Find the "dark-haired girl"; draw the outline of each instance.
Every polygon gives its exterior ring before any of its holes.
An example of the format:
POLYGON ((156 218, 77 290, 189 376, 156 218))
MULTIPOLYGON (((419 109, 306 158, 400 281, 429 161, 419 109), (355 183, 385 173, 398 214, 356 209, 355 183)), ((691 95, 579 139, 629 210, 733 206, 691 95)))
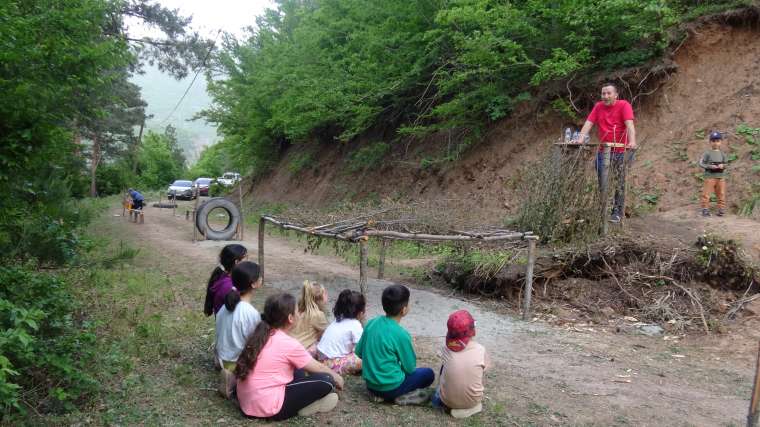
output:
POLYGON ((237 360, 245 345, 247 339, 261 320, 261 316, 251 303, 253 296, 253 290, 261 287, 260 267, 255 263, 244 261, 237 264, 232 270, 230 275, 234 288, 226 296, 224 304, 216 316, 216 341, 215 341, 217 361, 222 368, 219 392, 229 398, 234 388, 235 382, 233 372, 237 360))
POLYGON ((249 417, 282 420, 298 415, 306 416, 319 412, 326 412, 334 408, 339 398, 334 390, 343 388, 343 377, 313 359, 299 342, 285 333, 294 325, 296 300, 288 293, 280 293, 267 298, 262 319, 248 339, 244 348, 237 361, 235 372, 237 379, 237 395, 242 412, 249 417), (305 372, 311 373, 307 378, 305 372))
POLYGON ((204 314, 209 315, 216 314, 224 303, 225 298, 228 292, 234 287, 229 273, 231 272, 235 265, 247 257, 247 250, 244 246, 237 244, 226 245, 221 251, 219 258, 219 265, 215 268, 210 277, 207 284, 207 290, 204 305, 204 314))
POLYGON ((362 368, 362 361, 353 351, 363 332, 362 322, 364 319, 366 302, 364 296, 359 292, 346 289, 340 293, 333 309, 335 320, 327 328, 317 346, 317 359, 328 367, 340 374, 351 374, 356 375, 360 373, 362 368))

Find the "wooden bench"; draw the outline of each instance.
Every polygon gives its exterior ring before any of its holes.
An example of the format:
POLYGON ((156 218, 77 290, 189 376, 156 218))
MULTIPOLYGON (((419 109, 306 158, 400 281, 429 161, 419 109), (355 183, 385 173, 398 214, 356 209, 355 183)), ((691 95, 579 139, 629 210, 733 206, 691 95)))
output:
POLYGON ((136 223, 143 224, 144 222, 144 213, 142 210, 138 209, 133 209, 129 208, 128 211, 130 220, 136 223))

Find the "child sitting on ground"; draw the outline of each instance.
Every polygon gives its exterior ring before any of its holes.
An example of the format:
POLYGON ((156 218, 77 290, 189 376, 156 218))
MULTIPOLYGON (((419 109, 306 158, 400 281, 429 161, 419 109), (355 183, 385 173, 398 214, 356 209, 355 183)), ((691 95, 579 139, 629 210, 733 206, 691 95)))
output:
POLYGON ((361 338, 363 330, 361 322, 364 318, 366 302, 364 296, 359 292, 346 289, 340 293, 333 309, 335 321, 330 324, 324 332, 317 346, 317 359, 328 367, 340 374, 360 374, 362 367, 362 361, 354 352, 354 348, 361 338))
POLYGON ((450 315, 447 324, 448 330, 445 345, 441 351, 442 364, 438 388, 432 400, 433 406, 443 408, 450 408, 452 416, 456 418, 465 418, 482 411, 482 402, 484 390, 483 380, 484 372, 489 367, 489 359, 484 347, 471 339, 475 334, 475 321, 467 310, 459 310, 450 315))
POLYGON ((711 150, 706 151, 700 159, 699 166, 705 170, 704 174, 702 195, 701 199, 702 209, 702 215, 706 217, 710 217, 710 197, 712 193, 715 193, 717 200, 717 216, 722 216, 725 214, 726 200, 725 195, 726 191, 725 180, 725 168, 727 161, 726 155, 720 150, 723 137, 720 132, 714 131, 709 134, 709 139, 711 146, 711 150))
POLYGON ((293 325, 295 318, 295 298, 289 294, 283 293, 270 296, 266 300, 262 320, 248 339, 243 351, 238 359, 235 371, 237 379, 237 395, 241 411, 247 416, 253 418, 262 418, 279 421, 298 415, 305 416, 320 412, 330 411, 336 406, 338 399, 335 389, 342 389, 343 385, 342 377, 312 358, 299 342, 286 333, 293 325), (309 372, 307 377, 304 371, 309 372))
POLYGON ((227 293, 233 289, 233 285, 230 274, 235 265, 247 257, 247 250, 244 245, 234 244, 224 246, 219 255, 219 264, 213 271, 207 283, 207 290, 204 305, 204 315, 209 316, 218 312, 224 303, 227 293))
POLYGON ((216 354, 219 364, 222 368, 219 389, 220 393, 228 398, 234 389, 235 381, 232 372, 248 337, 261 320, 260 314, 251 304, 254 289, 258 289, 262 283, 259 266, 252 262, 245 261, 238 264, 232 269, 231 276, 235 289, 227 293, 225 303, 216 315, 216 354))
POLYGON ((300 301, 299 299, 298 304, 295 325, 289 333, 292 337, 297 339, 309 353, 312 357, 316 357, 316 347, 318 342, 327 326, 327 320, 324 312, 324 308, 328 298, 327 291, 323 286, 315 282, 309 282, 307 279, 303 284, 300 301))
POLYGON ((355 352, 362 360, 362 374, 371 397, 400 405, 421 404, 428 402, 432 393, 428 388, 436 378, 431 368, 416 368, 416 358, 410 334, 399 324, 402 318, 408 314, 410 290, 403 285, 392 285, 384 289, 382 296, 382 306, 386 315, 376 317, 368 322, 361 338, 356 347, 355 352))

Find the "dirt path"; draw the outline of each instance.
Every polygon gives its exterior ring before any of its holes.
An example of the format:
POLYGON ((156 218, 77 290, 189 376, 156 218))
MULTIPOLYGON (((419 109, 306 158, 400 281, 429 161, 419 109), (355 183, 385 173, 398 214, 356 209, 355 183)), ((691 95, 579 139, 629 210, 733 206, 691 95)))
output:
MULTIPOLYGON (((484 344, 492 356, 494 368, 487 373, 486 412, 471 420, 474 425, 742 425, 751 389, 754 342, 733 336, 687 338, 680 341, 610 332, 607 325, 578 325, 564 330, 537 323, 525 323, 498 312, 498 304, 491 302, 475 302, 429 289, 412 289, 412 313, 401 323, 414 335, 421 365, 437 366, 436 352, 445 333, 445 322, 449 313, 460 308, 468 309, 478 321, 478 340, 484 344)), ((318 280, 327 286, 332 300, 344 287, 357 288, 358 271, 338 258, 304 253, 303 247, 270 235, 266 240, 266 286, 296 293, 303 279, 318 280)), ((129 227, 134 238, 133 245, 149 247, 167 257, 184 260, 177 264, 205 271, 190 287, 202 287, 223 242, 192 242, 192 227, 181 217, 173 217, 171 211, 147 208, 145 225, 129 224, 121 218, 110 216, 113 227, 129 227)), ((349 425, 358 424, 356 412, 349 405, 357 405, 367 411, 358 411, 365 425, 387 425, 390 407, 369 404, 361 393, 361 382, 346 391, 337 413, 326 419, 349 425)), ((393 421, 401 424, 440 423, 452 420, 430 410, 418 409, 415 416, 393 421)), ((370 280, 368 284, 369 315, 380 314, 379 296, 388 281, 370 280)), ((255 233, 248 229, 244 244, 250 249, 251 259, 256 260, 255 233)))

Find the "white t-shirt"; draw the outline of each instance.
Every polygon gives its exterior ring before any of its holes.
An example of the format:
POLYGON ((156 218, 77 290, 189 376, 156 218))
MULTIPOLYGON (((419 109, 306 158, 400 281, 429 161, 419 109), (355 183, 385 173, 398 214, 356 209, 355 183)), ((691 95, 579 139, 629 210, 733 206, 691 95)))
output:
POLYGON ((216 316, 216 349, 218 357, 225 361, 235 362, 244 347, 246 340, 261 320, 259 312, 249 303, 245 301, 240 301, 235 308, 234 312, 230 312, 225 305, 221 307, 216 316))
POLYGON ((329 358, 336 358, 345 356, 352 353, 356 344, 362 336, 363 328, 359 320, 355 319, 343 319, 341 322, 333 321, 324 332, 318 344, 317 349, 323 354, 329 358))

